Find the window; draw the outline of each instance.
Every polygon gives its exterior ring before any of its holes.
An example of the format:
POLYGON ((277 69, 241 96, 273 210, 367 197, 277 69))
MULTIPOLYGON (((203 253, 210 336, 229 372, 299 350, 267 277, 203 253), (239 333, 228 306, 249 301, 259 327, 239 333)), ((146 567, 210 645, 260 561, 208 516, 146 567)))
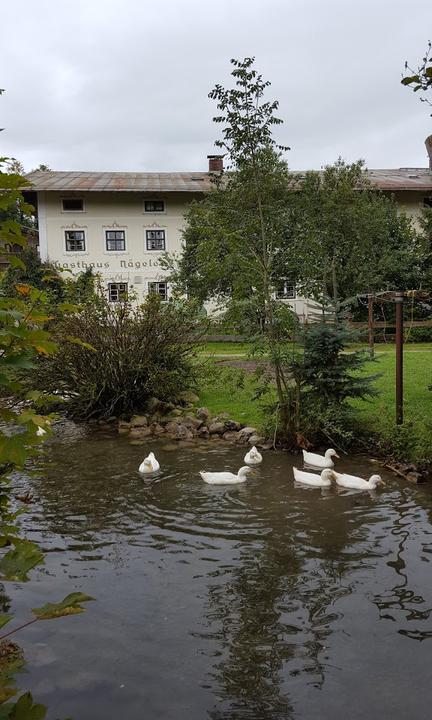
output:
POLYGON ((423 203, 425 207, 427 207, 432 208, 432 196, 430 197, 428 197, 424 198, 423 203))
POLYGON ((63 211, 83 212, 84 208, 83 198, 62 198, 62 207, 63 211))
POLYGON ((128 287, 128 283, 108 283, 108 294, 110 302, 118 302, 127 298, 128 287))
POLYGON ((165 250, 165 230, 146 230, 146 240, 147 250, 165 250))
POLYGON ((163 200, 147 200, 144 202, 144 206, 145 212, 156 212, 160 213, 165 211, 165 204, 163 200))
POLYGON ((121 230, 105 230, 106 244, 106 251, 125 251, 126 248, 125 243, 125 231, 121 230))
POLYGON ((66 251, 71 252, 82 252, 86 250, 85 243, 85 232, 82 230, 78 231, 72 230, 65 231, 66 251))
POLYGON ((167 282, 148 282, 148 294, 155 293, 159 295, 162 301, 166 301, 168 299, 167 290, 167 282))
POLYGON ((296 295, 296 290, 295 283, 291 281, 287 280, 282 280, 276 287, 276 299, 295 299, 296 295))

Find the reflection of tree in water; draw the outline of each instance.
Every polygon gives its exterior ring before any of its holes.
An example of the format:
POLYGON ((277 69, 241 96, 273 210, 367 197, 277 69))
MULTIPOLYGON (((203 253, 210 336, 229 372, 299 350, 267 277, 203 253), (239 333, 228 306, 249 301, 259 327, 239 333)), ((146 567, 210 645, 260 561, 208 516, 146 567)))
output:
MULTIPOLYGON (((373 601, 380 612, 380 618, 397 622, 397 632, 412 639, 421 641, 432 637, 432 631, 428 629, 424 630, 400 627, 400 614, 408 622, 414 621, 419 622, 428 621, 431 614, 432 608, 427 607, 425 598, 410 587, 408 574, 411 568, 407 566, 405 559, 409 553, 408 545, 412 537, 412 532, 415 527, 415 517, 419 510, 417 499, 410 499, 411 491, 408 491, 400 496, 393 506, 392 526, 390 530, 391 536, 396 539, 396 553, 394 559, 388 561, 387 565, 393 569, 397 577, 397 582, 390 590, 374 595, 373 601)), ((428 552, 426 548, 419 543, 417 550, 420 556, 421 550, 428 552)), ((421 559, 426 560, 423 554, 421 559)))
MULTIPOLYGON (((252 544, 244 548, 236 566, 229 570, 229 579, 221 584, 210 586, 207 619, 209 625, 219 624, 220 630, 212 635, 220 644, 224 658, 215 668, 212 675, 218 686, 216 692, 221 701, 209 714, 213 720, 275 720, 294 716, 294 710, 289 695, 289 680, 300 674, 305 674, 306 682, 321 687, 325 677, 325 659, 321 658, 332 623, 339 616, 329 608, 337 597, 350 593, 352 588, 343 584, 341 576, 349 565, 338 566, 334 559, 347 541, 347 535, 338 528, 338 543, 329 524, 330 516, 323 512, 320 521, 315 516, 314 539, 316 544, 313 551, 304 548, 305 532, 300 533, 300 540, 296 532, 304 523, 303 532, 308 524, 307 516, 297 518, 295 523, 288 529, 285 517, 274 523, 272 532, 260 540, 260 545, 252 544), (332 559, 326 559, 328 544, 332 547, 332 559)), ((223 578, 227 569, 221 569, 220 574, 223 578)))

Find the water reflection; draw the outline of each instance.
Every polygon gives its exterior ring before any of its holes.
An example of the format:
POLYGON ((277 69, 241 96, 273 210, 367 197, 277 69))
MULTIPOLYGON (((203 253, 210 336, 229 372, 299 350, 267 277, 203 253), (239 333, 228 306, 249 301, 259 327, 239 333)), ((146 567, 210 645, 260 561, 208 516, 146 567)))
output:
MULTIPOLYGON (((18 479, 22 486, 30 484, 39 499, 25 521, 28 529, 48 550, 47 566, 37 578, 38 605, 51 598, 50 582, 66 592, 77 587, 97 596, 99 603, 73 625, 62 624, 50 637, 49 647, 54 679, 48 687, 34 662, 29 678, 49 706, 56 697, 55 717, 67 714, 86 720, 111 717, 123 711, 130 720, 140 720, 145 706, 152 717, 199 720, 207 716, 215 720, 345 718, 345 712, 334 704, 335 687, 348 688, 355 699, 354 717, 374 716, 371 695, 357 690, 357 672, 369 683, 379 682, 385 698, 382 711, 397 719, 412 716, 421 717, 420 698, 408 699, 402 688, 407 641, 430 638, 431 591, 425 571, 431 552, 430 497, 391 479, 385 491, 358 494, 293 487, 291 465, 299 459, 268 453, 257 477, 238 487, 212 487, 200 482, 198 470, 240 467, 243 450, 215 443, 170 452, 159 445, 157 455, 163 469, 159 477, 148 480, 136 473, 147 447, 131 446, 126 439, 98 433, 51 444, 41 476, 18 479), (69 647, 70 679, 78 666, 85 679, 71 696, 71 681, 65 682, 64 646, 69 647), (379 653, 385 645, 388 659, 383 663, 379 653), (84 642, 72 641, 77 632, 84 642), (402 686, 395 691, 395 676, 402 686), (121 682, 115 683, 121 667, 121 682)), ((420 653, 410 657, 411 671, 418 681, 426 669, 425 657, 420 653)), ((358 459, 353 465, 346 461, 343 469, 369 476, 370 465, 358 459)), ((25 588, 16 590, 16 598, 27 603, 25 588)), ((37 627, 32 630, 35 643, 41 642, 37 627)))

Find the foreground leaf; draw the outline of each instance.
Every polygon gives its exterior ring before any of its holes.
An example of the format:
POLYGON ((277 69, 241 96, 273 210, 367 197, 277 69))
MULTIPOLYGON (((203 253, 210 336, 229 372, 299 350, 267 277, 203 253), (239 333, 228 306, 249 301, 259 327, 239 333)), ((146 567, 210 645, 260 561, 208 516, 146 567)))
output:
POLYGON ((20 697, 17 702, 12 705, 6 706, 2 710, 6 711, 6 714, 0 712, 0 720, 25 720, 45 720, 47 709, 44 705, 33 703, 33 699, 31 694, 27 692, 20 697))
POLYGON ((0 561, 0 577, 4 580, 24 582, 28 580, 27 572, 37 565, 43 562, 44 556, 36 544, 30 541, 14 539, 15 548, 7 552, 0 561))
POLYGON ((85 608, 80 605, 80 603, 94 600, 94 598, 83 593, 77 592, 70 594, 64 598, 64 600, 58 603, 48 603, 40 608, 33 608, 32 612, 41 620, 53 619, 59 617, 85 612, 85 608))

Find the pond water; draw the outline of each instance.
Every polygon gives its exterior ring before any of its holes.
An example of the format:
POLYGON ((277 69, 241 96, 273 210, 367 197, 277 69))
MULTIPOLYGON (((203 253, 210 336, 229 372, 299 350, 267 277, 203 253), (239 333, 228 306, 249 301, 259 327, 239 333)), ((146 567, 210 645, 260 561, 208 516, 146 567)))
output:
MULTIPOLYGON (((140 446, 105 430, 88 434, 68 428, 48 443, 40 475, 16 478, 17 487, 31 487, 37 498, 23 521, 30 536, 40 541, 47 553, 45 566, 33 572, 30 584, 7 586, 20 619, 26 620, 30 609, 79 589, 95 597, 85 614, 31 625, 15 636, 27 653, 27 673, 18 681, 49 707, 48 719, 101 720, 122 717, 132 720, 240 720, 392 718, 396 720, 429 718, 431 701, 432 605, 432 498, 430 488, 412 486, 385 474, 386 488, 370 494, 293 487, 292 465, 300 459, 283 453, 266 453, 258 475, 240 486, 206 486, 197 473, 202 469, 238 469, 245 450, 218 442, 172 450, 161 442, 140 446), (154 449, 163 469, 157 479, 145 479, 137 473, 137 466, 149 449, 154 449)), ((368 460, 341 461, 340 468, 368 476, 377 470, 368 460)))

